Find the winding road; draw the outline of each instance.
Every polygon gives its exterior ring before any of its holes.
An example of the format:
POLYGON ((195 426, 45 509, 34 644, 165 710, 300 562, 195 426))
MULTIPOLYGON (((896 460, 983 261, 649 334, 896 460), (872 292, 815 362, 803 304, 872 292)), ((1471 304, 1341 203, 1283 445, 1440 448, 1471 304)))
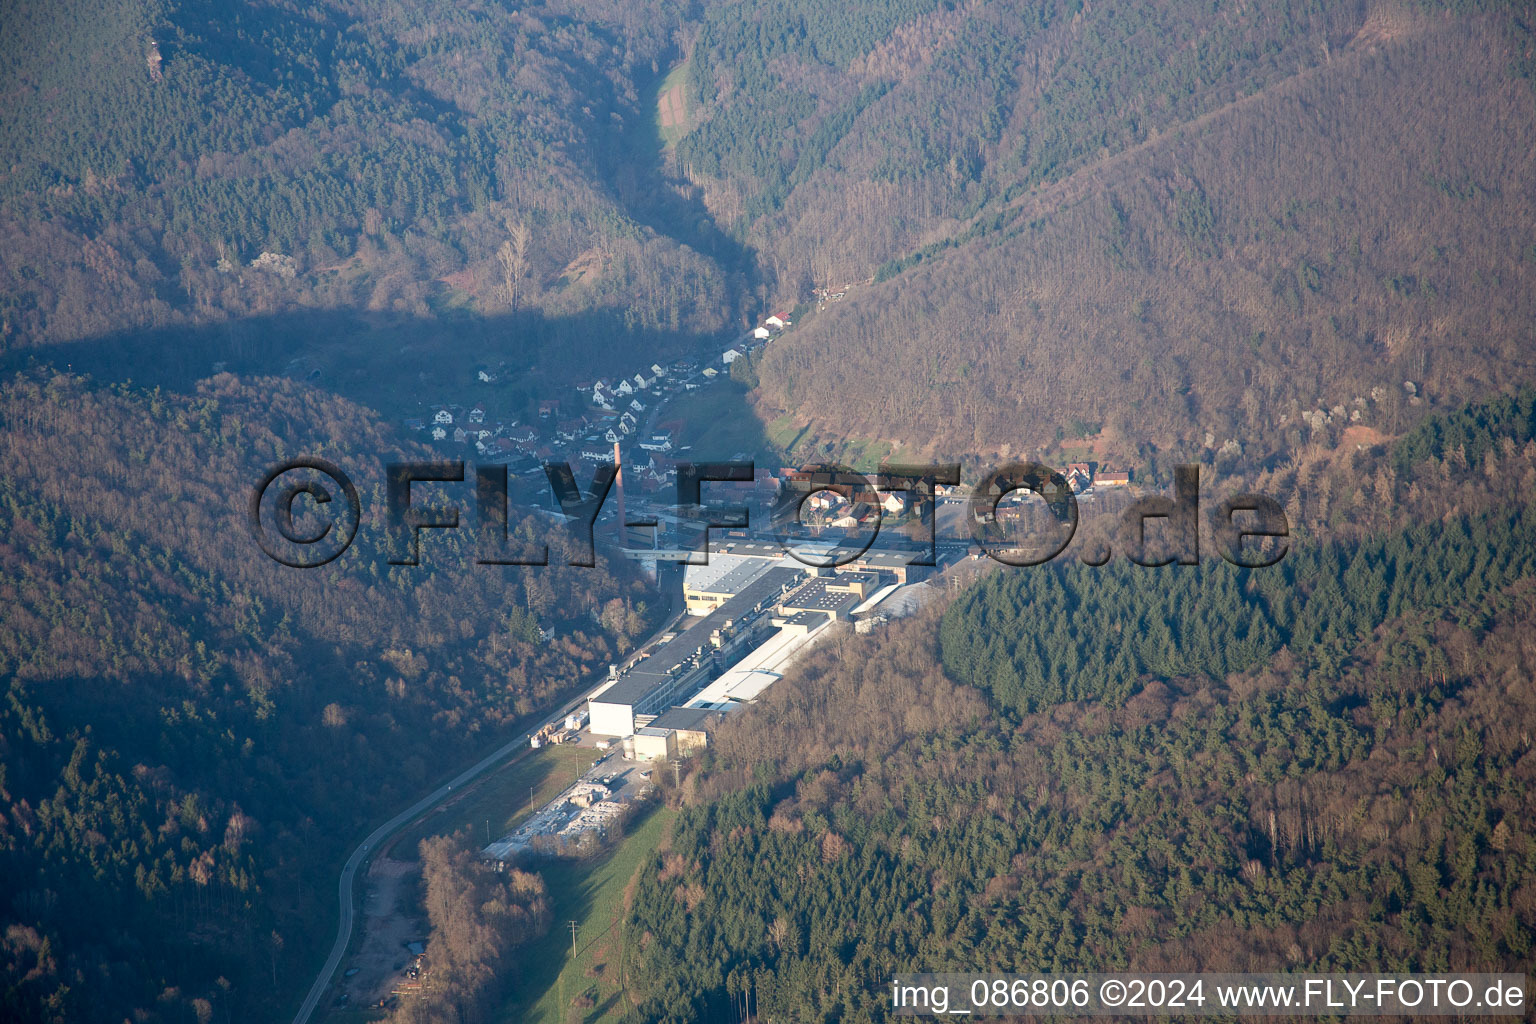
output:
MULTIPOLYGON (((354 885, 359 870, 367 864, 371 853, 377 850, 400 829, 446 799, 455 791, 495 768, 511 763, 512 755, 528 756, 531 730, 504 744, 379 826, 362 841, 345 862, 338 881, 337 894, 340 911, 336 937, 329 955, 296 1014, 293 1024, 307 1024, 330 985, 350 945, 354 923, 354 885)), ((678 614, 674 597, 668 593, 663 625, 637 647, 636 651, 643 650, 671 628, 678 614)), ((583 705, 589 696, 607 685, 606 678, 540 724, 561 720, 570 712, 583 705)))
POLYGON ((502 765, 509 756, 520 748, 527 752, 531 733, 527 733, 509 742, 376 828, 350 855, 341 872, 337 888, 340 913, 337 934, 330 954, 294 1018, 294 1024, 306 1024, 327 989, 349 946, 354 922, 353 887, 358 870, 367 863, 370 852, 375 850, 395 832, 445 799, 455 790, 493 768, 502 765))

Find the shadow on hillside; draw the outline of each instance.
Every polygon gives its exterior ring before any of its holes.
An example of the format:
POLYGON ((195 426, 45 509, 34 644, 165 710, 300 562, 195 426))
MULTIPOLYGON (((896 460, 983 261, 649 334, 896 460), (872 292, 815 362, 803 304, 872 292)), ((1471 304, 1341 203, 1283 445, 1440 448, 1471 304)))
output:
MULTIPOLYGON (((489 317, 467 315, 420 317, 342 309, 254 317, 220 324, 125 331, 0 354, 0 377, 37 366, 86 374, 105 384, 130 381, 136 385, 189 393, 197 381, 225 370, 243 376, 281 376, 336 393, 393 419, 417 417, 435 404, 485 405, 488 417, 530 422, 543 399, 561 400, 560 416, 593 410, 570 390, 576 382, 601 377, 611 380, 684 359, 715 366, 729 341, 713 334, 639 329, 626 324, 621 311, 593 311, 553 318, 534 311, 489 317)), ((640 395, 641 403, 652 406, 656 400, 640 395)), ((743 403, 741 416, 753 419, 743 403)))
POLYGON ((662 140, 655 119, 660 90, 675 54, 641 88, 643 115, 637 123, 610 124, 609 147, 625 156, 606 165, 605 175, 627 212, 644 225, 711 258, 729 277, 734 316, 751 316, 757 313, 758 298, 751 292, 758 273, 756 254, 739 240, 720 228, 703 202, 700 189, 669 174, 662 140))

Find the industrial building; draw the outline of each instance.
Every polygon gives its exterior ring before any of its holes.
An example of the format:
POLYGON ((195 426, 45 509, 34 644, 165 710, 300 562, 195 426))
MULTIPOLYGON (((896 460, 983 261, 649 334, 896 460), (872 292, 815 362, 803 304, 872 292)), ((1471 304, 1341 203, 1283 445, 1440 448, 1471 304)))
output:
POLYGON ((605 690, 589 699, 591 730, 594 735, 627 736, 636 732, 637 719, 685 702, 720 670, 725 668, 763 633, 768 625, 766 611, 776 606, 786 590, 805 575, 791 568, 769 567, 744 587, 646 658, 635 663, 605 690))
POLYGON ((709 708, 674 707, 658 717, 650 724, 637 730, 632 740, 634 760, 674 759, 687 756, 708 746, 708 733, 725 718, 725 712, 709 708))
POLYGON ((694 615, 706 615, 720 607, 771 568, 775 560, 729 553, 712 555, 707 565, 688 565, 685 571, 683 590, 687 611, 694 615))
POLYGON ((820 612, 841 620, 850 618, 853 610, 877 589, 879 578, 877 574, 868 572, 847 572, 834 574, 824 570, 797 588, 781 602, 781 608, 787 616, 802 612, 820 612))

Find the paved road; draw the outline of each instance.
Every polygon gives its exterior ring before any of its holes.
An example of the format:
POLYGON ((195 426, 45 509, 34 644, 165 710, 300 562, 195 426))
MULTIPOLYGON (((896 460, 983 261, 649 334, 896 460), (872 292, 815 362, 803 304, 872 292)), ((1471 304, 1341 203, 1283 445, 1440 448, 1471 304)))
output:
POLYGON ((528 751, 529 733, 511 741, 378 827, 355 849, 346 862, 340 876, 337 889, 340 911, 337 935, 330 954, 294 1019, 294 1024, 306 1024, 328 987, 349 946, 354 922, 353 888, 358 869, 366 864, 370 854, 396 831, 446 798, 453 791, 501 763, 520 748, 528 751))
MULTIPOLYGON (((354 922, 354 885, 359 869, 367 864, 371 853, 376 850, 397 831, 481 775, 508 762, 510 756, 520 751, 524 757, 531 751, 528 745, 532 734, 528 732, 510 741, 376 828, 349 856, 339 877, 337 891, 340 913, 336 937, 331 952, 295 1016, 293 1024, 306 1024, 326 992, 350 944, 354 922)), ((672 627, 676 615, 669 594, 664 624, 640 646, 649 644, 672 627)), ((588 694, 606 684, 606 680, 566 706, 546 721, 558 721, 585 702, 588 694)))

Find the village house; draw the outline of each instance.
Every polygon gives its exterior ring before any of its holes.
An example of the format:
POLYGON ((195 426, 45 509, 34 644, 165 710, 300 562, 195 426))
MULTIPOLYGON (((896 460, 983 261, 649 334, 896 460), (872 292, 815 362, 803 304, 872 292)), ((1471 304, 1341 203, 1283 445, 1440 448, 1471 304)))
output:
POLYGON ((453 423, 453 414, 447 409, 439 406, 435 411, 433 417, 433 423, 443 425, 449 425, 453 423))
POLYGON ((780 312, 769 316, 765 319, 764 324, 769 327, 781 330, 790 326, 789 312, 780 312))
POLYGON ((804 500, 803 507, 817 513, 827 511, 842 505, 845 500, 841 495, 830 491, 818 491, 811 494, 804 500))
POLYGON ((1128 486, 1131 480, 1131 471, 1101 471, 1097 476, 1095 481, 1099 486, 1108 487, 1119 487, 1128 486))
POLYGON ((667 452, 672 450, 672 436, 669 430, 652 434, 648 439, 639 441, 639 448, 649 452, 667 452))
POLYGON ((468 418, 471 423, 480 423, 484 422, 485 412, 484 406, 478 404, 469 411, 468 418))
POLYGON ((515 455, 517 450, 513 443, 507 438, 492 438, 479 446, 483 454, 492 459, 502 461, 507 461, 515 455))

